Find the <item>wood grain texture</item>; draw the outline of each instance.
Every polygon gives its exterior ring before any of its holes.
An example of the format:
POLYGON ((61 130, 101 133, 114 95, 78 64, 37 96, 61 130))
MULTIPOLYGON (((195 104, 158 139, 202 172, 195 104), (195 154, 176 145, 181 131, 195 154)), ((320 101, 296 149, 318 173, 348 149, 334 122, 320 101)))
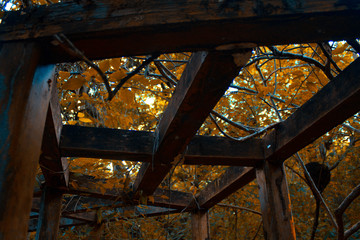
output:
POLYGON ((62 205, 62 192, 56 189, 51 189, 53 188, 46 187, 43 191, 40 208, 36 235, 35 240, 45 240, 52 239, 56 240, 58 236, 58 232, 62 205))
POLYGON ((157 0, 153 1, 129 0, 103 0, 99 1, 84 1, 66 2, 49 6, 43 6, 24 11, 15 12, 6 14, 0 28, 0 41, 6 41, 32 39, 40 40, 48 53, 44 61, 57 62, 76 60, 72 54, 64 50, 59 43, 53 41, 53 34, 63 33, 70 38, 79 49, 90 59, 116 57, 128 55, 141 55, 164 52, 196 51, 210 49, 216 49, 219 45, 239 43, 243 46, 252 47, 259 45, 269 45, 297 43, 317 42, 358 38, 360 34, 356 30, 360 23, 360 4, 356 1, 322 0, 311 0, 281 1, 274 0, 254 1, 250 0, 240 1, 218 1, 188 0, 167 1, 157 0))
MULTIPOLYGON (((62 130, 60 148, 62 157, 82 157, 97 158, 119 160, 127 160, 145 162, 151 162, 153 152, 154 136, 153 132, 123 130, 65 125, 62 130)), ((263 160, 263 142, 259 139, 250 139, 242 142, 238 142, 222 137, 200 136, 194 136, 186 148, 185 155, 184 164, 203 165, 220 165, 255 166, 258 162, 263 160)))
MULTIPOLYGON (((71 174, 70 177, 70 183, 74 182, 74 184, 70 184, 68 193, 73 194, 83 195, 95 198, 104 199, 109 199, 115 201, 117 201, 121 204, 139 204, 139 198, 133 198, 133 193, 128 189, 107 189, 103 193, 99 187, 99 183, 104 182, 104 180, 98 179, 94 179, 93 177, 84 175, 78 176, 71 174)), ((154 191, 153 196, 154 201, 147 200, 147 204, 153 206, 163 207, 182 210, 188 207, 193 198, 192 194, 178 191, 161 189, 158 188, 154 191)))
POLYGON ((60 110, 60 105, 58 97, 58 93, 56 85, 56 80, 54 76, 50 79, 55 83, 52 88, 50 102, 48 107, 41 149, 41 154, 39 162, 42 172, 45 178, 46 185, 52 187, 57 188, 61 187, 65 189, 68 185, 69 176, 68 163, 66 158, 61 158, 59 146, 61 130, 62 130, 62 122, 60 110))
POLYGON ((264 234, 266 240, 295 240, 296 238, 294 223, 291 210, 290 195, 289 197, 288 189, 284 167, 281 165, 274 165, 265 161, 264 165, 256 170, 256 177, 259 188, 259 195, 262 213, 264 234))
POLYGON ((285 161, 286 159, 330 130, 340 124, 360 110, 360 58, 352 63, 330 82, 325 86, 288 118, 277 126, 270 134, 265 137, 265 151, 266 159, 270 161, 279 163, 285 161))
POLYGON ((27 226, 33 192, 35 177, 37 170, 38 161, 40 156, 41 144, 52 83, 48 81, 53 72, 53 66, 37 66, 40 56, 40 51, 34 43, 23 43, 3 43, 0 52, 0 120, 1 124, 0 139, 1 152, 0 153, 0 230, 0 239, 26 239, 27 226))
POLYGON ((140 169, 134 185, 134 191, 138 194, 151 195, 162 181, 170 170, 175 157, 180 154, 184 154, 186 147, 206 118, 227 89, 240 70, 246 63, 251 56, 251 52, 248 48, 241 53, 235 55, 223 53, 218 53, 196 52, 191 58, 184 71, 169 103, 159 123, 155 134, 154 149, 154 155, 152 164, 144 163, 140 169))
POLYGON ((249 183, 255 179, 255 169, 252 167, 229 167, 222 176, 209 183, 201 192, 197 194, 196 199, 196 203, 194 200, 191 206, 196 207, 198 206, 202 209, 208 209, 212 207, 226 198, 231 194, 249 183))
POLYGON ((193 240, 209 240, 210 238, 210 229, 208 212, 203 210, 198 210, 200 211, 192 212, 191 215, 192 237, 193 240))

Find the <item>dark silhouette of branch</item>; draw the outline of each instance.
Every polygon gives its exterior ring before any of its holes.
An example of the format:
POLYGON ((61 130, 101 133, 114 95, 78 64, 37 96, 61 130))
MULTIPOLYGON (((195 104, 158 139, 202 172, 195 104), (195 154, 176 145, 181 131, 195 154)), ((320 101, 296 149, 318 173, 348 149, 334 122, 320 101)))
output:
POLYGON ((335 214, 338 225, 338 240, 344 240, 348 238, 360 228, 360 222, 359 222, 354 225, 347 231, 346 232, 346 237, 344 231, 343 216, 344 212, 357 197, 360 196, 360 185, 359 183, 352 191, 343 201, 337 209, 335 210, 335 214))
POLYGON ((111 101, 116 94, 125 83, 133 76, 139 72, 148 65, 155 59, 161 55, 159 54, 155 54, 148 58, 144 61, 137 67, 125 77, 122 79, 120 81, 115 88, 112 93, 112 95, 109 95, 108 100, 109 101, 111 101))
POLYGON ((74 45, 64 34, 60 33, 53 36, 60 42, 58 43, 64 43, 64 41, 66 45, 65 46, 63 45, 65 47, 69 50, 76 56, 82 60, 88 65, 96 70, 102 79, 108 92, 109 96, 109 98, 112 98, 113 97, 113 93, 111 90, 111 88, 108 80, 107 77, 98 66, 91 61, 74 45))

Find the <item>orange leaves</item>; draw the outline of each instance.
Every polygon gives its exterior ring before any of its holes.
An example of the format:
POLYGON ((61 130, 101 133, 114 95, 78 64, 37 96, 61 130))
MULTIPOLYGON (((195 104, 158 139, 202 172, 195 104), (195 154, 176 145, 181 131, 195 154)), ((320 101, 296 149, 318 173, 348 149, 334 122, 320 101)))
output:
POLYGON ((128 72, 124 69, 119 69, 121 70, 118 70, 115 72, 111 74, 110 75, 109 77, 110 81, 114 82, 118 82, 119 81, 128 75, 126 73, 128 72))
POLYGON ((84 85, 87 81, 85 78, 80 75, 75 75, 77 76, 73 76, 65 82, 62 86, 63 89, 68 90, 74 90, 78 89, 84 85))

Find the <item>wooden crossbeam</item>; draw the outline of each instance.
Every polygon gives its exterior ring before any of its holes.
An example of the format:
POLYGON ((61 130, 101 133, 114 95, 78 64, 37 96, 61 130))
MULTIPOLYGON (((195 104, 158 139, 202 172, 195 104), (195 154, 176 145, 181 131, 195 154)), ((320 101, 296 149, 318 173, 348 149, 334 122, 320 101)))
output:
MULTIPOLYGON (((280 163, 310 143, 350 117, 360 110, 360 58, 352 63, 341 73, 324 87, 285 121, 279 124, 274 131, 267 135, 264 139, 264 159, 276 163, 280 163)), ((244 171, 241 167, 230 167, 224 175, 207 186, 197 197, 198 206, 209 208, 222 200, 232 193, 236 191, 249 182, 255 179, 255 168, 246 168, 251 174, 243 176, 241 172, 244 171), (237 181, 246 184, 228 184, 237 181)))
POLYGON ((257 45, 269 45, 340 40, 360 37, 360 32, 355 30, 360 24, 360 4, 355 1, 324 0, 290 1, 265 0, 260 2, 254 1, 209 1, 197 0, 189 2, 184 0, 172 1, 141 1, 125 0, 121 1, 103 0, 96 1, 72 1, 51 5, 22 10, 17 12, 5 13, 0 29, 0 41, 5 41, 35 39, 42 41, 48 55, 43 59, 53 62, 76 60, 70 51, 64 51, 61 43, 54 40, 53 35, 60 33, 67 35, 80 50, 91 59, 115 57, 129 55, 142 55, 161 52, 197 51, 208 49, 213 49, 225 44, 241 43, 242 47, 253 47, 257 45))
POLYGON ((186 147, 206 118, 212 109, 225 92, 232 81, 251 56, 251 50, 243 50, 245 52, 231 55, 219 52, 196 52, 191 58, 184 71, 172 97, 160 121, 155 134, 153 163, 144 163, 141 167, 134 185, 134 191, 138 194, 151 195, 162 181, 175 163, 175 157, 184 154, 186 147))
MULTIPOLYGON (((60 221, 60 226, 61 228, 73 226, 76 226, 89 224, 89 222, 85 221, 83 221, 75 219, 65 218, 61 218, 60 221)), ((38 220, 37 218, 33 218, 29 220, 28 227, 28 232, 33 232, 37 231, 38 220)))
MULTIPOLYGON (((106 199, 112 200, 115 205, 117 201, 119 205, 130 204, 138 204, 138 201, 133 201, 133 195, 130 189, 125 190, 121 189, 107 189, 103 193, 97 185, 104 180, 99 179, 95 179, 89 176, 84 175, 80 176, 76 176, 72 174, 70 176, 70 183, 76 183, 74 184, 70 184, 68 193, 73 194, 83 195, 95 198, 106 199)), ((163 207, 182 210, 186 209, 190 204, 193 198, 192 194, 178 191, 168 190, 157 188, 153 194, 153 201, 147 199, 146 197, 143 201, 147 201, 148 205, 163 207)))
POLYGON ((275 130, 264 139, 265 143, 265 155, 267 160, 278 163, 283 161, 333 128, 340 124, 360 110, 360 58, 352 63, 335 78, 325 86, 286 120, 278 125, 275 130))
POLYGON ((208 184, 196 197, 196 201, 193 201, 192 206, 197 207, 201 209, 208 209, 220 202, 236 191, 249 183, 254 180, 256 176, 255 173, 255 169, 252 167, 229 167, 222 176, 208 184))
MULTIPOLYGON (((123 130, 65 125, 62 130, 60 148, 62 157, 85 157, 122 160, 129 160, 145 162, 151 162, 153 153, 154 136, 153 132, 123 130)), ((188 145, 185 154, 184 164, 205 165, 221 165, 254 166, 263 159, 263 142, 259 139, 251 139, 241 142, 233 141, 223 137, 195 136, 188 145)))

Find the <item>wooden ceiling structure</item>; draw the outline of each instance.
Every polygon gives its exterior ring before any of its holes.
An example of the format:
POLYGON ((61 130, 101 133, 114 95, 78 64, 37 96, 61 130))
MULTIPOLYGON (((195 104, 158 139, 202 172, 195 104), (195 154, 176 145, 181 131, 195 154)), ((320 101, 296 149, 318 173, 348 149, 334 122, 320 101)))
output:
POLYGON ((56 239, 58 226, 97 223, 96 211, 85 211, 74 206, 65 211, 60 211, 64 193, 88 196, 81 199, 98 205, 101 198, 102 206, 113 206, 120 199, 118 207, 113 210, 121 212, 130 207, 140 215, 155 216, 161 214, 187 211, 192 213, 193 239, 208 239, 207 210, 256 178, 259 185, 259 195, 266 239, 296 239, 286 179, 282 163, 289 157, 356 113, 360 110, 360 59, 356 60, 288 118, 274 127, 272 131, 263 138, 250 138, 240 142, 219 137, 195 136, 197 131, 249 58, 253 47, 295 43, 320 42, 359 38, 360 14, 360 2, 348 0, 307 0, 209 1, 199 0, 183 1, 98 0, 68 2, 5 13, 0 28, 0 112, 1 126, 0 139, 1 147, 0 178, 0 239, 26 239, 27 229, 37 229, 37 239, 56 239), (67 50, 58 34, 63 34, 90 59, 189 51, 194 52, 164 113, 155 133, 150 132, 71 126, 62 126, 54 72, 54 63, 78 60, 73 52, 67 50), (143 162, 131 191, 121 192, 116 188, 102 193, 92 187, 97 182, 86 175, 79 179, 69 172, 66 157, 90 157, 143 162), (186 150, 184 164, 201 165, 225 165, 229 167, 221 177, 208 184, 195 198, 189 193, 165 190, 157 188, 173 166, 174 158, 186 150), (45 178, 46 186, 40 195, 33 192, 37 165, 39 161, 45 178), (153 206, 143 213, 135 205, 141 197, 155 195, 153 206), (71 185, 68 181, 77 181, 78 187, 71 185), (168 195, 168 199, 158 198, 159 195, 168 195), (130 206, 123 207, 125 201, 130 206))

